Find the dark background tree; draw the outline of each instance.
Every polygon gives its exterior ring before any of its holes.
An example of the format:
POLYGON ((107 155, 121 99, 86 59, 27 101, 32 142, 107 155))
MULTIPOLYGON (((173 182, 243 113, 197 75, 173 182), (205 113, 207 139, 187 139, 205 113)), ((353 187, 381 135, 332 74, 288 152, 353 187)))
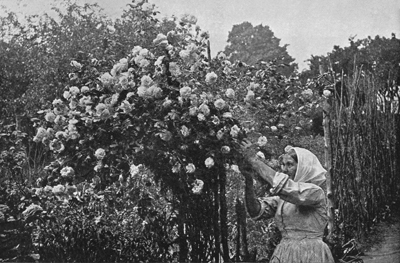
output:
POLYGON ((375 38, 368 37, 364 39, 355 40, 353 36, 349 40, 349 46, 343 47, 336 45, 334 46, 332 51, 325 56, 312 56, 308 61, 310 64, 309 70, 303 71, 302 74, 302 79, 318 76, 321 67, 325 71, 331 68, 333 72, 347 76, 353 75, 355 69, 357 68, 366 72, 375 74, 381 82, 386 83, 385 88, 394 87, 400 83, 400 39, 396 38, 395 34, 392 34, 391 38, 381 37, 377 35, 375 38))
POLYGON ((266 62, 271 61, 276 61, 277 64, 282 65, 278 70, 281 73, 287 76, 293 73, 297 67, 297 63, 293 63, 294 59, 287 53, 287 44, 280 46, 280 39, 276 37, 271 29, 267 26, 260 25, 254 26, 249 22, 244 22, 238 25, 234 25, 228 36, 228 44, 225 48, 225 54, 229 57, 232 62, 239 60, 250 65, 254 65, 259 62, 264 61, 266 62))

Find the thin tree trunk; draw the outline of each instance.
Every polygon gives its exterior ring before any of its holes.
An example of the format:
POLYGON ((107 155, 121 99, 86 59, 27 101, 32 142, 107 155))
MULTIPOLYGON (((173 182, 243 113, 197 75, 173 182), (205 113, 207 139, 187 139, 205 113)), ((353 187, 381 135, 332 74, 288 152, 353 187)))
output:
POLYGON ((185 222, 186 212, 185 205, 187 205, 182 203, 185 202, 181 200, 181 205, 179 213, 178 213, 180 224, 178 224, 179 247, 179 262, 187 262, 188 258, 188 250, 187 237, 185 229, 185 222))
POLYGON ((223 252, 222 255, 225 263, 226 262, 230 262, 229 254, 228 239, 227 213, 226 192, 226 174, 224 170, 220 169, 220 179, 219 183, 220 187, 220 215, 221 235, 221 239, 223 252))
POLYGON ((242 239, 243 253, 244 257, 247 261, 251 261, 252 259, 248 258, 250 257, 248 247, 247 237, 246 216, 246 209, 244 203, 240 202, 240 207, 241 215, 240 213, 241 227, 242 239))
POLYGON ((235 210, 237 218, 237 227, 236 246, 236 254, 234 260, 237 262, 241 261, 240 260, 241 248, 240 250, 241 240, 241 210, 240 212, 241 206, 240 201, 238 197, 236 200, 235 210))
POLYGON ((211 53, 210 42, 208 39, 207 44, 207 50, 208 62, 211 62, 211 53))

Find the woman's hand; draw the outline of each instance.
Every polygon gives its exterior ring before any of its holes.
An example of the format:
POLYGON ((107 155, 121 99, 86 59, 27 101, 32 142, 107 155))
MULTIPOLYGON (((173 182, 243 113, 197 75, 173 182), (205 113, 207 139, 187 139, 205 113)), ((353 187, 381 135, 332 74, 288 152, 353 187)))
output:
POLYGON ((240 143, 240 146, 241 152, 243 156, 246 160, 250 160, 250 159, 255 157, 258 150, 258 146, 252 143, 247 139, 243 139, 240 143))
POLYGON ((253 180, 253 176, 254 172, 250 164, 244 159, 242 159, 237 161, 238 166, 241 173, 245 178, 247 180, 253 180))

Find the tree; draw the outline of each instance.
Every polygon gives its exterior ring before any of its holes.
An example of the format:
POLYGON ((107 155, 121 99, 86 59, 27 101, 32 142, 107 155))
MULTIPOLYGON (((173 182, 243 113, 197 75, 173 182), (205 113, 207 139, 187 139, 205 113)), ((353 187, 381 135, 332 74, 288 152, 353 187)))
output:
POLYGON ((255 27, 249 22, 243 22, 242 24, 234 25, 228 36, 228 44, 225 48, 225 52, 230 58, 232 62, 239 60, 250 65, 254 65, 259 62, 264 61, 266 62, 271 61, 276 61, 276 63, 284 65, 279 71, 288 77, 297 68, 297 64, 293 63, 294 59, 287 53, 287 44, 280 46, 280 39, 277 38, 269 27, 261 24, 255 27))
MULTIPOLYGON (((304 71, 301 75, 306 77, 316 77, 319 73, 321 67, 325 72, 330 68, 333 72, 347 76, 352 76, 355 70, 362 70, 366 72, 374 74, 384 85, 386 89, 400 84, 400 40, 393 33, 391 38, 387 38, 378 36, 374 38, 369 37, 364 39, 354 40, 354 37, 349 39, 349 46, 343 47, 335 45, 332 51, 325 56, 313 56, 308 60, 310 64, 309 70, 304 71)), ((394 91, 389 89, 383 92, 390 91, 394 91)))

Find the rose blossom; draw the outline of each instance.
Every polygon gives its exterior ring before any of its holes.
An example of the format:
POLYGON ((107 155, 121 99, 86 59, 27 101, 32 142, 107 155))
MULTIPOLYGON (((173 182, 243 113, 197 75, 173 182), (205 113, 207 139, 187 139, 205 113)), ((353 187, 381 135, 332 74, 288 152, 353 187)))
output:
POLYGON ((260 147, 264 146, 266 145, 268 141, 266 137, 265 136, 261 136, 258 138, 258 142, 257 142, 260 147))
POLYGON ((192 107, 190 107, 189 110, 189 115, 192 116, 196 116, 197 114, 198 108, 194 106, 192 107))
POLYGON ((221 140, 224 134, 223 130, 220 130, 216 133, 218 134, 216 135, 218 140, 221 140))
POLYGON ((67 166, 63 168, 62 168, 60 172, 62 177, 69 177, 74 175, 75 173, 73 168, 68 166, 67 166))
POLYGON ((205 164, 207 168, 211 168, 214 164, 214 162, 213 158, 209 157, 205 160, 205 164))
POLYGON ((246 102, 252 101, 254 99, 255 95, 253 91, 252 90, 248 90, 248 92, 244 100, 246 102))
POLYGON ((65 145, 64 147, 63 143, 56 139, 55 139, 51 141, 49 145, 50 150, 51 150, 58 153, 62 152, 65 148, 65 145))
POLYGON ((133 176, 137 175, 138 174, 140 170, 139 171, 140 166, 141 165, 137 166, 133 164, 130 166, 130 175, 133 176))
POLYGON ((181 132, 184 137, 185 137, 189 136, 190 132, 190 131, 184 124, 181 128, 181 132))
POLYGON ((208 116, 210 114, 210 110, 207 104, 204 103, 199 106, 199 111, 200 111, 206 116, 208 116))
POLYGON ((221 148, 221 152, 225 154, 229 153, 230 151, 230 147, 228 146, 222 146, 221 148))
POLYGON ((99 160, 105 159, 104 158, 106 154, 105 150, 101 148, 100 148, 96 150, 95 153, 95 157, 99 160))
POLYGON ((199 121, 204 121, 205 119, 205 118, 204 114, 200 113, 197 115, 199 121))
POLYGON ((64 194, 66 189, 65 190, 65 186, 64 186, 60 184, 55 186, 52 189, 53 194, 57 195, 61 195, 64 194))
POLYGON ((189 163, 185 168, 187 173, 194 173, 196 169, 195 165, 193 163, 189 163))
POLYGON ((146 87, 150 87, 153 83, 153 80, 147 75, 146 75, 142 77, 141 80, 141 85, 146 87))
POLYGON ((89 91, 89 87, 87 86, 82 86, 81 89, 81 93, 85 93, 85 92, 89 91))
POLYGON ((54 121, 56 117, 54 113, 52 112, 47 112, 45 116, 45 120, 49 122, 54 122, 54 121))
POLYGON ((220 110, 224 108, 225 108, 226 104, 226 102, 222 99, 218 99, 214 102, 214 106, 218 109, 220 110))
POLYGON ((330 90, 324 90, 323 93, 324 96, 327 97, 331 96, 331 94, 332 94, 330 90))
POLYGON ((206 81, 208 84, 212 84, 216 82, 218 77, 214 72, 209 72, 211 73, 207 73, 206 76, 206 81))
POLYGON ((192 89, 190 87, 186 86, 185 86, 181 88, 180 91, 180 96, 183 98, 189 98, 191 94, 192 89))
POLYGON ((69 91, 71 94, 71 95, 75 96, 80 93, 80 91, 78 87, 74 86, 70 87, 69 91))
POLYGON ((235 92, 232 88, 228 88, 225 93, 225 94, 228 98, 233 99, 235 96, 235 92))
POLYGON ((230 133, 232 137, 237 137, 240 131, 240 128, 236 125, 235 125, 231 127, 230 133))
POLYGON ((279 129, 275 126, 271 126, 270 128, 272 132, 275 132, 279 129))
POLYGON ((192 192, 195 194, 200 194, 203 188, 204 184, 204 182, 202 180, 196 179, 193 184, 194 185, 192 189, 192 192))

